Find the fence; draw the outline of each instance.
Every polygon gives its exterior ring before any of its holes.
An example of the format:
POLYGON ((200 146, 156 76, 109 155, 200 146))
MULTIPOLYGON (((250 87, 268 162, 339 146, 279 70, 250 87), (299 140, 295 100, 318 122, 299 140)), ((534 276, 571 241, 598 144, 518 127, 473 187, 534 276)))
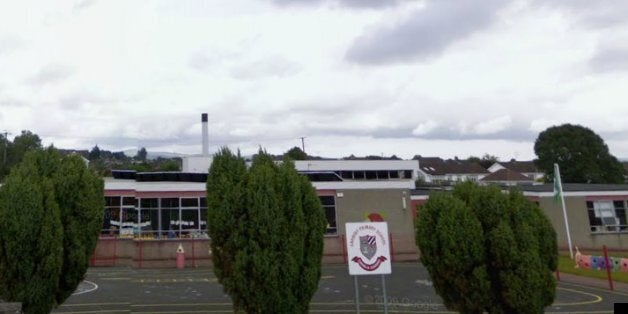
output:
POLYGON ((178 237, 168 238, 161 238, 146 236, 147 235, 133 238, 127 237, 100 237, 95 250, 90 260, 90 266, 128 266, 140 268, 149 267, 176 267, 176 254, 178 246, 181 245, 184 249, 186 261, 186 267, 192 267, 207 266, 211 265, 211 256, 209 246, 209 239, 205 238, 196 238, 186 235, 178 235, 178 237))
POLYGON ((575 267, 585 269, 599 270, 601 271, 605 269, 610 290, 614 290, 614 286, 612 278, 612 272, 628 272, 628 258, 624 257, 610 256, 606 245, 603 245, 603 250, 601 255, 586 255, 581 253, 576 246, 576 253, 574 257, 576 265, 575 267))

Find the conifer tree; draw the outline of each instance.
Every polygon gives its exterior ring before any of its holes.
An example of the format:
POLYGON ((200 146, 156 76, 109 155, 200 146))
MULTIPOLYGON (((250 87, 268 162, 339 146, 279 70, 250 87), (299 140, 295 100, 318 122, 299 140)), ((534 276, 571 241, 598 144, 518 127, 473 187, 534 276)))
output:
POLYGON ((56 203, 52 181, 40 174, 33 158, 24 158, 27 159, 13 169, 0 190, 0 295, 5 301, 21 302, 23 313, 48 313, 55 304, 55 293, 58 286, 63 256, 63 250, 62 227, 59 209, 56 203))
POLYGON ((59 287, 56 294, 56 302, 61 305, 76 289, 85 276, 89 264, 89 260, 95 249, 103 221, 104 195, 104 185, 103 180, 90 171, 79 156, 68 156, 63 159, 53 177, 55 188, 56 201, 59 205, 63 227, 63 243, 64 249, 62 271, 63 276, 60 278, 59 287))
POLYGON ((505 194, 495 187, 480 187, 470 183, 457 184, 452 194, 437 193, 431 196, 427 203, 419 209, 416 231, 417 243, 421 252, 421 260, 430 274, 437 292, 443 299, 447 309, 468 313, 543 313, 545 307, 551 305, 555 297, 555 281, 552 273, 557 267, 557 252, 556 235, 550 222, 537 205, 529 201, 519 192, 515 191, 505 194))
POLYGON ((95 247, 103 218, 102 211, 104 206, 103 181, 92 173, 78 156, 62 157, 53 147, 43 150, 34 151, 27 154, 17 168, 13 170, 0 190, 0 223, 9 225, 0 227, 0 279, 7 277, 7 281, 0 280, 0 294, 6 300, 22 302, 25 313, 48 313, 52 307, 60 304, 70 296, 84 278, 89 259, 95 247), (41 254, 31 254, 26 260, 26 277, 21 269, 24 256, 23 249, 41 254), (12 230, 20 229, 19 237, 12 230), (23 275, 15 276, 16 272, 23 275), (30 271, 29 267, 37 271, 30 271))
POLYGON ((242 159, 234 155, 227 149, 222 149, 214 158, 208 179, 208 218, 215 272, 226 292, 231 296, 235 308, 250 313, 306 313, 312 296, 318 286, 322 255, 323 236, 325 229, 324 214, 320 202, 307 178, 299 176, 290 161, 284 161, 280 166, 274 163, 271 156, 261 151, 254 159, 251 167, 247 170, 242 159))

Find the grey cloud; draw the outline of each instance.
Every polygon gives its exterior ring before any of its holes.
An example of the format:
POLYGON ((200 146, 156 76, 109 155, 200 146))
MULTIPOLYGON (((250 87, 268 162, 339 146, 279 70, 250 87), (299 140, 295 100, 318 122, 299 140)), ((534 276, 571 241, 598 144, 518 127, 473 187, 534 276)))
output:
POLYGON ((570 14, 576 18, 580 24, 588 27, 597 28, 603 28, 610 27, 626 23, 627 21, 625 14, 628 10, 628 2, 624 0, 597 0, 593 1, 589 0, 554 0, 550 1, 542 0, 536 0, 532 3, 535 5, 557 9, 570 14))
POLYGON ((589 68, 596 72, 607 72, 624 71, 628 70, 628 47, 612 47, 614 48, 598 49, 593 57, 589 61, 589 68))
POLYGON ((188 61, 188 65, 192 68, 199 71, 204 71, 208 69, 210 69, 209 68, 213 62, 210 57, 203 53, 198 52, 191 55, 188 61))
POLYGON ((58 99, 58 104, 61 108, 68 109, 76 109, 76 108, 92 104, 105 104, 114 102, 118 101, 112 97, 107 97, 102 95, 98 95, 90 92, 84 91, 79 91, 74 93, 68 94, 63 96, 58 99))
POLYGON ((394 6, 402 2, 401 0, 273 0, 273 2, 279 5, 319 5, 325 3, 335 4, 346 7, 355 8, 381 8, 394 6))
POLYGON ((96 3, 96 0, 79 0, 81 1, 77 1, 74 5, 73 8, 75 11, 79 11, 87 8, 91 6, 96 3))
POLYGON ((387 63, 416 61, 440 54, 453 43, 489 26, 495 18, 496 11, 507 2, 495 0, 480 1, 462 0, 433 0, 426 3, 425 7, 417 10, 411 14, 405 19, 392 26, 382 26, 355 39, 346 53, 345 58, 350 61, 365 64, 383 64, 387 63))
POLYGON ((63 80, 71 76, 73 70, 69 67, 57 64, 50 64, 41 68, 39 72, 27 80, 27 82, 33 85, 43 85, 63 80))
POLYGON ((27 102, 21 99, 16 98, 12 97, 0 97, 0 108, 5 107, 22 107, 27 106, 27 102))
POLYGON ((0 39, 0 56, 7 54, 15 50, 20 47, 21 43, 19 39, 11 37, 3 37, 1 38, 0 39))
POLYGON ((266 77, 285 77, 293 75, 297 73, 301 70, 301 66, 297 63, 283 58, 279 56, 273 56, 236 66, 231 69, 231 75, 237 79, 256 79, 266 77))

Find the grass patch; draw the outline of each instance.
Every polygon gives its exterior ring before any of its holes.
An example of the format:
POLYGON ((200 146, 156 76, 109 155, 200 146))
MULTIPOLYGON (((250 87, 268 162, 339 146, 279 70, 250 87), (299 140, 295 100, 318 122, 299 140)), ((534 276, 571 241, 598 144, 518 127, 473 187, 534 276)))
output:
MULTIPOLYGON (((607 280, 607 274, 606 270, 597 270, 589 269, 575 268, 575 261, 570 258, 569 255, 559 255, 559 263, 558 268, 561 273, 566 273, 581 276, 600 279, 607 280)), ((628 272, 616 271, 611 271, 611 276, 613 280, 619 282, 628 283, 628 272)), ((608 257, 624 257, 625 253, 621 254, 613 254, 608 257)), ((601 252, 591 252, 590 255, 595 255, 602 256, 601 252)))

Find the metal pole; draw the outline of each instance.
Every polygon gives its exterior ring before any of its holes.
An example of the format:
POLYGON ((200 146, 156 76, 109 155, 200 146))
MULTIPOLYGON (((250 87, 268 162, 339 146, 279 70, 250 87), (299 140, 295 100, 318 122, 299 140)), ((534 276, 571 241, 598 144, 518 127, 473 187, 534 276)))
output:
POLYGON ((358 280, 357 275, 354 275, 355 296, 355 299, 356 313, 360 314, 359 297, 358 280))
POLYGON ((381 276, 382 280, 383 299, 384 305, 384 313, 387 314, 388 314, 387 294, 386 287, 385 279, 385 275, 382 274, 381 276))
POLYGON ((610 264, 610 260, 608 256, 608 252, 607 247, 606 245, 603 245, 603 248, 605 263, 609 285, 610 290, 614 290, 613 282, 612 280, 611 273, 611 269, 612 265, 610 264))
POLYGON ((558 164, 554 164, 555 171, 554 175, 556 176, 555 180, 557 180, 560 196, 562 206, 563 214, 565 225, 567 237, 569 247, 570 257, 572 259, 574 258, 571 239, 569 225, 567 216, 566 209, 561 180, 559 166, 558 164))

